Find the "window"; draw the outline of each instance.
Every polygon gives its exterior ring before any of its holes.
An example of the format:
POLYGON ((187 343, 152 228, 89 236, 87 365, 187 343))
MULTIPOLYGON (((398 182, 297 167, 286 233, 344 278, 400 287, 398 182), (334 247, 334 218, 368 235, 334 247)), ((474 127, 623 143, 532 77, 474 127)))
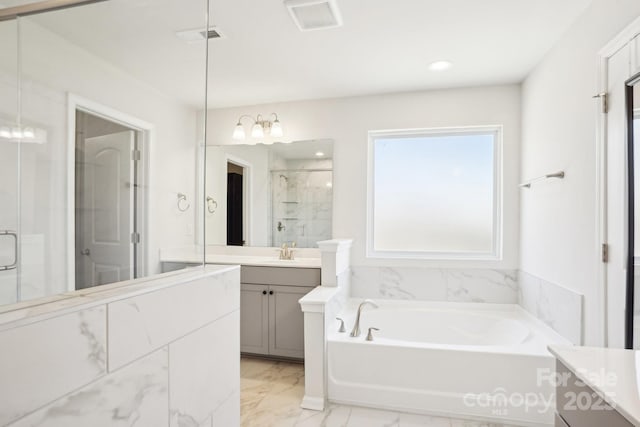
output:
POLYGON ((372 257, 442 259, 499 259, 501 255, 501 126, 488 127, 376 132, 369 132, 369 201, 367 243, 367 256, 372 257))

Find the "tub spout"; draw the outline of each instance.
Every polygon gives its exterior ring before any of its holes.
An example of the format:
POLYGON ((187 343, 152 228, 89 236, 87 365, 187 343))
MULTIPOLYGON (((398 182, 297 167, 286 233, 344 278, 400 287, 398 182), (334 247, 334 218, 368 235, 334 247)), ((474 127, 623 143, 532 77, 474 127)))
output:
POLYGON ((367 305, 370 305, 375 308, 379 308, 377 307, 379 306, 372 301, 368 299, 365 299, 359 306, 357 312, 356 320, 353 328, 350 334, 351 337, 356 337, 360 335, 360 318, 362 309, 367 305))

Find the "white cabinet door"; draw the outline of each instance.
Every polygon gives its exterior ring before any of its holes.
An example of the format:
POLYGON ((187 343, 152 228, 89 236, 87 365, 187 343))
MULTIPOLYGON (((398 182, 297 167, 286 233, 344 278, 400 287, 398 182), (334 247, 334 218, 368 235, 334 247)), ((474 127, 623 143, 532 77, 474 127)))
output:
POLYGON ((304 358, 304 317, 299 302, 297 301, 313 289, 312 287, 282 286, 271 285, 269 288, 269 355, 296 358, 304 358))
POLYGON ((240 328, 241 330, 241 352, 257 354, 268 354, 269 348, 269 333, 268 329, 269 317, 268 313, 269 307, 269 303, 268 286, 264 285, 248 284, 241 284, 240 328))

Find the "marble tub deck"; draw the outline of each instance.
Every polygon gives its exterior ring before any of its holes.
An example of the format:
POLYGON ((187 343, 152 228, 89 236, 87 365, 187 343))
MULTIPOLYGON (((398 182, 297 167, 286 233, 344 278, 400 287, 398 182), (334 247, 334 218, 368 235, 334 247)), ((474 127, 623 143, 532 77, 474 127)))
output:
POLYGON ((241 361, 241 427, 418 427, 511 427, 506 425, 419 415, 332 404, 323 412, 306 410, 299 408, 304 392, 304 368, 302 364, 243 357, 241 361))

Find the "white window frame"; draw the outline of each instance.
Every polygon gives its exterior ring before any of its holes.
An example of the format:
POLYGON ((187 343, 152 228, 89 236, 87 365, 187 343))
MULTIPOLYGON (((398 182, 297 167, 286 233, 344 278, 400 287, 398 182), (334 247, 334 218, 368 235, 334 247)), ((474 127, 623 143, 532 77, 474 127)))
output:
POLYGON ((479 261, 499 261, 503 259, 503 144, 503 125, 485 125, 483 126, 432 128, 392 130, 377 130, 368 132, 367 194, 367 204, 366 257, 371 258, 404 259, 479 261), (387 137, 402 138, 416 137, 469 135, 472 134, 494 134, 494 170, 493 233, 493 251, 485 253, 463 252, 409 251, 379 251, 374 249, 374 208, 375 204, 374 195, 375 162, 374 155, 374 144, 376 140, 387 137))

